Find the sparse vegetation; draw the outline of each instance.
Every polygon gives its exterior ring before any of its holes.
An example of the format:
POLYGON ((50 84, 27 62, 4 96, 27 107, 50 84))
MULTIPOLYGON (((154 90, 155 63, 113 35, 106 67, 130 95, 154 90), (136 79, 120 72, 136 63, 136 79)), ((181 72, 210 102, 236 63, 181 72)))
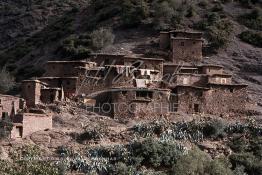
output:
POLYGON ((5 139, 10 137, 11 131, 13 127, 13 124, 10 118, 7 113, 4 113, 4 116, 1 117, 3 117, 0 121, 0 139, 5 139))
POLYGON ((15 79, 4 67, 1 71, 0 69, 0 93, 6 93, 11 90, 12 90, 12 89, 15 85, 15 79))
POLYGON ((262 30, 262 10, 259 8, 258 8, 254 10, 250 13, 245 14, 240 16, 238 20, 239 22, 252 29, 257 30, 262 30))
POLYGON ((90 36, 91 37, 92 47, 95 49, 101 49, 112 44, 113 44, 115 36, 114 35, 110 29, 100 28, 100 29, 93 31, 90 36))
POLYGON ((239 38, 243 41, 258 47, 262 47, 262 33, 260 32, 245 31, 243 32, 239 35, 239 38))

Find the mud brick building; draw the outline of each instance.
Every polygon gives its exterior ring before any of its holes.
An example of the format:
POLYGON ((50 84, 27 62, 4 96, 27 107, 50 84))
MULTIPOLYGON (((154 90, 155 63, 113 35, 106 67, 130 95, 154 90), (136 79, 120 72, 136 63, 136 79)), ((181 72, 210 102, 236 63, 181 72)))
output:
POLYGON ((165 70, 164 72, 172 76, 168 76, 165 80, 168 87, 172 90, 172 94, 177 94, 170 98, 170 103, 176 107, 170 108, 171 112, 194 113, 199 113, 219 115, 228 115, 236 113, 240 113, 244 112, 246 108, 247 98, 247 85, 239 84, 234 84, 232 80, 232 75, 224 73, 223 66, 211 65, 187 66, 182 66, 175 64, 168 64, 164 66, 165 70))
POLYGON ((104 115, 108 115, 120 120, 126 118, 124 119, 131 118, 155 118, 169 113, 169 105, 170 89, 160 89, 146 88, 142 89, 132 87, 134 88, 114 88, 97 96, 96 105, 100 109, 99 112, 104 115))
POLYGON ((24 80, 22 83, 21 87, 22 89, 21 95, 26 101, 26 105, 29 107, 34 107, 42 101, 40 101, 41 95, 41 89, 47 86, 46 85, 46 84, 38 80, 24 80))
POLYGON ((158 58, 148 58, 119 54, 109 54, 95 53, 90 55, 90 57, 80 61, 49 61, 46 65, 46 72, 43 77, 40 77, 35 80, 24 81, 22 87, 22 97, 25 98, 28 106, 36 106, 40 103, 48 104, 56 101, 71 100, 91 101, 96 103, 96 108, 104 104, 108 104, 109 112, 110 116, 117 118, 125 117, 144 117, 151 115, 168 115, 176 112, 189 114, 198 113, 221 115, 240 113, 245 110, 247 101, 247 85, 235 84, 232 79, 232 75, 225 73, 223 67, 218 65, 202 64, 203 60, 202 50, 204 41, 201 32, 180 31, 160 32, 160 48, 170 53, 171 62, 167 63, 164 59, 158 58), (161 112, 155 110, 154 103, 162 104, 162 108, 161 112), (139 112, 139 108, 144 109, 143 112, 139 112), (126 106, 120 110, 121 105, 126 106), (122 111, 130 111, 123 113, 122 111))
POLYGON ((174 63, 188 62, 197 63, 202 61, 203 57, 202 50, 204 41, 201 32, 183 31, 176 30, 172 31, 166 32, 161 32, 160 35, 160 48, 164 50, 169 50, 170 52, 170 60, 174 63))
POLYGON ((13 139, 19 138, 23 138, 35 132, 48 129, 52 129, 52 115, 46 114, 27 113, 23 113, 16 115, 14 119, 13 120, 14 126, 12 131, 11 132, 11 138, 15 138, 13 139))
MULTIPOLYGON (((10 136, 12 139, 23 138, 33 133, 34 132, 47 129, 51 129, 52 127, 52 115, 48 114, 40 113, 28 113, 29 109, 26 105, 25 100, 21 98, 13 96, 5 95, 0 95, 0 104, 1 120, 7 120, 9 117, 8 121, 10 120, 13 124, 13 128, 11 132, 10 136)), ((31 84, 35 84, 40 82, 34 81, 30 81, 30 86, 31 84)), ((33 99, 29 99, 29 103, 34 102, 35 98, 33 99)), ((31 89, 33 92, 33 85, 31 89)))
POLYGON ((24 100, 18 97, 6 95, 1 95, 0 93, 0 114, 1 120, 4 115, 13 116, 15 116, 20 110, 24 108, 25 103, 24 100))

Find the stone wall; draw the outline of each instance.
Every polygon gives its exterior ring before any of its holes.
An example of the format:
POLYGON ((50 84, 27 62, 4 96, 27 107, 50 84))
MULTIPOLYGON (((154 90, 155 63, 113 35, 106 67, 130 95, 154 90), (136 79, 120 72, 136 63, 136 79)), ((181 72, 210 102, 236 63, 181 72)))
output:
POLYGON ((21 95, 26 101, 26 106, 31 107, 36 107, 34 106, 40 103, 41 91, 41 87, 43 86, 40 81, 34 80, 29 80, 27 81, 23 81, 22 84, 22 90, 21 95))
POLYGON ((239 86, 231 86, 215 85, 209 89, 202 88, 186 87, 182 86, 177 88, 178 100, 178 112, 189 113, 201 113, 217 115, 231 115, 239 113, 243 113, 246 109, 247 99, 248 101, 247 93, 247 89, 243 87, 239 86))
POLYGON ((48 61, 45 67, 46 73, 43 75, 46 77, 68 77, 77 76, 78 74, 77 67, 86 67, 93 66, 92 64, 84 61, 50 61, 49 63, 48 61))
POLYGON ((0 118, 2 118, 2 113, 5 112, 9 114, 7 115, 10 115, 18 112, 20 110, 18 109, 23 109, 24 105, 24 103, 22 99, 18 97, 11 96, 5 95, 0 95, 0 118))
MULTIPOLYGON (((23 138, 35 132, 47 129, 52 129, 52 116, 47 114, 40 114, 28 113, 25 113, 17 115, 17 117, 16 121, 21 121, 22 123, 22 136, 23 138)), ((16 133, 20 131, 16 129, 16 127, 14 127, 13 132, 12 130, 11 137, 13 138, 15 138, 20 134, 16 133)), ((16 126, 16 124, 20 124, 19 123, 15 123, 15 125, 16 126)))
POLYGON ((208 92, 208 93, 206 97, 205 104, 206 105, 205 112, 206 113, 217 115, 232 115, 235 113, 241 113, 245 111, 246 109, 246 105, 248 101, 247 90, 245 87, 237 86, 218 86, 214 85, 208 92))
POLYGON ((186 62, 197 63, 195 62, 200 62, 202 59, 202 47, 203 41, 199 39, 185 39, 181 38, 181 39, 176 38, 172 38, 172 52, 173 56, 172 56, 174 64, 175 63, 186 62))
POLYGON ((113 116, 118 119, 131 118, 151 118, 151 119, 159 117, 163 115, 167 115, 169 112, 169 105, 168 98, 169 100, 170 91, 160 90, 148 90, 136 89, 126 90, 122 89, 124 90, 114 91, 112 93, 112 102, 114 109, 113 116))
POLYGON ((202 87, 206 86, 208 77, 206 75, 196 74, 176 74, 175 77, 174 81, 170 83, 174 83, 174 85, 179 85, 177 86, 181 85, 194 86, 202 86, 202 87))
POLYGON ((207 92, 206 90, 201 88, 188 87, 180 86, 182 87, 177 87, 178 103, 178 112, 187 113, 187 114, 198 113, 203 113, 205 110, 205 97, 207 92))
POLYGON ((55 88, 59 88, 63 87, 63 91, 64 91, 66 97, 70 97, 74 94, 76 93, 77 87, 78 77, 41 77, 43 78, 39 78, 39 80, 47 84, 48 84, 49 87, 55 88))
POLYGON ((56 101, 61 101, 63 100, 62 97, 63 96, 61 90, 62 89, 54 88, 44 88, 46 89, 41 89, 41 102, 45 104, 50 104, 55 102, 56 101))

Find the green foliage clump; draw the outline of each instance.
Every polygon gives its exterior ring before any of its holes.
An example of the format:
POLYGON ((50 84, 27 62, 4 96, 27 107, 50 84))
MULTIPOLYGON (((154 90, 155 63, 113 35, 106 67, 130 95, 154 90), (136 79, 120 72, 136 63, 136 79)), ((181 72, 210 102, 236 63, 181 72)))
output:
POLYGON ((10 137, 11 132, 13 128, 13 124, 10 118, 7 113, 3 113, 6 115, 2 117, 4 117, 4 118, 0 120, 0 139, 5 139, 10 137))
POLYGON ((123 22, 123 25, 127 27, 132 27, 136 26, 141 23, 143 19, 147 18, 149 14, 149 8, 148 4, 146 0, 139 0, 141 1, 133 0, 125 0, 121 2, 121 18, 123 22))
POLYGON ((100 28, 100 29, 93 31, 90 36, 91 38, 92 46, 94 49, 98 49, 98 50, 110 45, 113 44, 115 37, 111 30, 110 29, 100 28))
POLYGON ((5 160, 1 160, 0 163, 0 174, 7 175, 11 175, 9 174, 16 175, 60 175, 59 169, 52 163, 46 160, 42 160, 41 152, 39 148, 36 146, 35 146, 28 145, 24 146, 18 150, 12 153, 12 160, 14 161, 5 160))
POLYGON ((253 5, 260 2, 258 1, 260 0, 238 0, 240 4, 244 7, 246 7, 251 8, 252 6, 253 5))
POLYGON ((243 32, 239 35, 239 38, 243 41, 258 47, 262 47, 262 33, 260 32, 245 31, 243 32))
POLYGON ((231 166, 229 162, 228 162, 224 159, 216 159, 212 160, 207 154, 203 152, 198 149, 194 149, 188 152, 188 154, 184 156, 182 156, 178 159, 176 164, 173 166, 172 170, 173 174, 180 175, 204 174, 217 175, 233 175, 233 173, 231 169, 230 168, 231 166))
POLYGON ((258 158, 251 153, 247 152, 243 153, 235 153, 229 156, 231 162, 233 166, 238 167, 236 166, 241 166, 245 167, 245 172, 247 172, 249 174, 261 174, 262 170, 262 160, 258 158))
POLYGON ((91 39, 89 35, 87 34, 83 34, 79 36, 75 36, 75 35, 70 36, 63 41, 62 42, 61 46, 59 49, 63 57, 71 57, 75 59, 82 59, 88 57, 91 52, 90 45, 91 47, 91 39))
POLYGON ((241 15, 238 19, 239 22, 244 25, 252 29, 257 30, 262 30, 262 13, 261 9, 258 8, 258 9, 253 10, 252 12, 247 14, 241 15))
POLYGON ((207 18, 195 24, 195 28, 201 30, 203 30, 207 32, 207 36, 210 43, 210 47, 214 50, 224 47, 229 43, 233 29, 233 25, 231 21, 227 19, 221 19, 220 15, 219 14, 215 12, 216 13, 209 13, 207 16, 207 18))
POLYGON ((85 141, 92 141, 90 140, 97 141, 102 140, 108 133, 109 135, 109 132, 108 127, 104 126, 97 126, 93 128, 89 128, 89 127, 88 125, 85 129, 85 131, 78 136, 78 139, 80 142, 85 141))
POLYGON ((225 133, 226 126, 224 122, 220 120, 213 120, 210 122, 206 123, 204 127, 203 126, 203 130, 204 136, 209 137, 222 137, 225 133))
POLYGON ((142 165, 156 168, 159 167, 172 167, 172 165, 176 163, 177 158, 183 154, 183 150, 178 147, 178 145, 172 143, 155 141, 151 139, 146 139, 145 141, 141 142, 136 142, 131 145, 132 153, 132 154, 135 158, 135 160, 139 160, 140 161, 142 165))
MULTIPOLYGON (((184 16, 184 10, 177 2, 173 0, 168 0, 170 1, 156 1, 152 4, 152 8, 154 12, 153 15, 153 22, 156 29, 165 30, 173 28, 179 28, 184 16)), ((188 15, 189 17, 193 16, 194 9, 192 7, 191 12, 192 12, 190 15, 190 9, 188 15)))
POLYGON ((0 93, 6 93, 12 89, 15 85, 15 79, 4 67, 1 71, 0 69, 0 93))

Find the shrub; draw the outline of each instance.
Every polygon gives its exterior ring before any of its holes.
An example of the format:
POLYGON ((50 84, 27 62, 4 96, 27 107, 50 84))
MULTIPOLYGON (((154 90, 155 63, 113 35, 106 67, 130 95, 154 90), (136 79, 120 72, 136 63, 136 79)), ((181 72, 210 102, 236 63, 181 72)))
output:
POLYGON ((231 162, 234 167, 241 166, 245 167, 245 171, 249 174, 261 174, 262 170, 262 164, 261 160, 257 158, 251 153, 245 152, 247 153, 239 153, 230 155, 230 157, 229 157, 231 162))
POLYGON ((0 69, 0 93, 5 93, 11 90, 15 85, 15 80, 13 76, 7 71, 6 70, 4 67, 1 71, 0 69))
POLYGON ((225 131, 226 125, 220 120, 214 120, 210 122, 205 125, 203 129, 203 134, 207 137, 215 137, 215 138, 219 136, 223 136, 224 133, 225 135, 225 131))
POLYGON ((92 45, 94 49, 101 49, 112 44, 113 44, 115 36, 114 35, 110 29, 100 28, 100 29, 93 31, 90 36, 91 36, 92 45))
POLYGON ((248 8, 252 7, 252 5, 257 3, 260 1, 258 0, 238 0, 240 4, 244 7, 248 7, 248 8))
POLYGON ((213 25, 209 27, 207 27, 208 37, 211 44, 210 44, 213 49, 217 49, 226 46, 228 42, 229 43, 232 30, 233 32, 233 27, 232 23, 228 20, 219 20, 213 25))
POLYGON ((189 18, 194 16, 196 12, 195 13, 195 9, 193 5, 190 5, 187 11, 186 17, 190 17, 189 18))
POLYGON ((205 174, 205 167, 210 161, 210 159, 207 154, 198 149, 194 149, 190 151, 189 152, 189 153, 179 158, 176 163, 173 167, 172 170, 173 174, 179 175, 183 175, 200 174, 205 174))
POLYGON ((242 15, 238 18, 238 21, 244 25, 252 29, 258 30, 262 30, 262 14, 261 9, 256 9, 254 10, 250 13, 242 15))
POLYGON ((91 44, 91 39, 89 35, 87 34, 83 34, 79 36, 73 35, 69 36, 69 37, 62 41, 61 45, 59 49, 63 57, 72 57, 75 59, 82 59, 88 57, 91 52, 90 48, 91 44))
POLYGON ((113 171, 109 174, 112 175, 127 175, 136 174, 136 172, 135 168, 131 166, 127 166, 127 165, 121 162, 120 162, 116 164, 111 171, 113 171))
POLYGON ((230 168, 231 168, 231 164, 225 159, 216 159, 212 160, 206 153, 196 148, 192 150, 187 153, 189 154, 180 157, 175 164, 172 169, 173 174, 180 175, 204 174, 215 175, 233 175, 233 173, 230 168))
POLYGON ((250 31, 246 31, 242 32, 239 36, 239 38, 243 41, 258 47, 262 47, 262 35, 261 33, 257 33, 250 31))
POLYGON ((146 1, 144 0, 137 1, 135 0, 124 0, 123 2, 119 2, 121 3, 122 11, 121 16, 123 23, 124 26, 132 27, 136 26, 141 23, 143 19, 144 19, 148 16, 149 12, 149 7, 146 1))
POLYGON ((141 164, 146 166, 159 167, 172 167, 176 162, 177 158, 183 154, 183 152, 179 149, 177 145, 173 143, 164 143, 150 139, 148 139, 142 142, 136 142, 131 145, 132 154, 135 159, 137 160, 141 160, 141 164))
POLYGON ((206 174, 213 175, 233 175, 233 173, 231 169, 230 170, 231 166, 230 162, 226 159, 219 158, 218 160, 218 158, 210 162, 209 163, 205 169, 206 174))
MULTIPOLYGON (((184 15, 183 13, 184 11, 180 9, 179 11, 178 9, 180 6, 175 2, 177 1, 165 1, 161 2, 156 2, 152 4, 152 8, 154 12, 153 15, 153 22, 156 29, 165 30, 173 28, 173 27, 178 28, 179 24, 180 25, 184 15)), ((193 7, 192 10, 192 16, 193 14, 193 7)))
POLYGON ((10 118, 10 117, 7 116, 9 115, 5 116, 5 118, 0 121, 0 139, 4 139, 9 137, 11 133, 12 127, 13 129, 13 124, 10 118))

